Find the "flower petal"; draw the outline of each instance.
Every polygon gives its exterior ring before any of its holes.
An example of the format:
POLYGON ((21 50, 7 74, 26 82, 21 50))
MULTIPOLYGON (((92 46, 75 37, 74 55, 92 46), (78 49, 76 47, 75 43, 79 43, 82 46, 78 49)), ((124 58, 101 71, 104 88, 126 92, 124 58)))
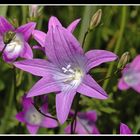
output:
POLYGON ((56 92, 60 91, 60 89, 57 85, 56 82, 54 82, 52 81, 52 77, 45 77, 43 78, 36 83, 30 90, 28 93, 27 97, 32 97, 41 95, 46 94, 52 92, 56 92))
POLYGON ((94 79, 89 75, 86 75, 83 80, 83 81, 79 87, 77 88, 77 92, 78 92, 86 96, 87 96, 99 99, 107 99, 108 97, 108 96, 104 90, 102 90, 104 89, 99 86, 101 85, 98 85, 94 79))
POLYGON ((14 29, 14 28, 10 22, 5 18, 1 16, 0 17, 0 34, 2 35, 8 31, 13 31, 14 29))
MULTIPOLYGON (((76 123, 75 133, 80 134, 88 134, 88 133, 81 123, 77 120, 76 123)), ((70 134, 71 132, 71 124, 69 124, 65 129, 65 133, 70 134)))
POLYGON ((36 23, 34 22, 30 22, 26 24, 21 26, 18 28, 17 28, 16 32, 18 33, 22 33, 22 34, 24 37, 25 41, 27 41, 31 35, 34 29, 35 29, 36 23))
POLYGON ((3 41, 3 38, 0 34, 0 53, 2 51, 5 45, 3 41))
POLYGON ((97 125, 93 125, 92 135, 93 134, 100 134, 99 129, 95 126, 97 125))
POLYGON ((131 130, 126 124, 122 123, 120 125, 120 134, 132 134, 132 131, 131 130))
POLYGON ((87 71, 88 71, 92 68, 97 66, 105 62, 108 62, 116 60, 117 58, 116 54, 113 53, 105 50, 93 50, 89 51, 85 54, 88 60, 87 65, 87 71))
POLYGON ((51 16, 49 20, 49 22, 48 26, 50 30, 53 26, 54 29, 56 26, 62 27, 61 23, 59 21, 56 17, 52 16, 51 16))
POLYGON ((33 36, 36 41, 43 47, 45 46, 46 33, 43 32, 38 30, 34 30, 32 33, 33 36))
POLYGON ((137 92, 140 93, 140 85, 138 85, 136 86, 131 87, 137 92))
POLYGON ((122 78, 119 80, 118 87, 120 90, 125 90, 129 89, 129 87, 125 82, 123 78, 122 78))
POLYGON ((38 126, 35 126, 27 124, 28 125, 26 125, 28 130, 30 134, 36 134, 39 128, 38 126))
MULTIPOLYGON (((54 128, 58 126, 58 125, 57 121, 51 118, 47 117, 45 117, 42 122, 41 125, 42 127, 49 128, 54 128)), ((48 112, 46 115, 51 116, 48 112)))
POLYGON ((19 61, 14 63, 14 64, 16 67, 21 69, 34 75, 41 76, 47 76, 48 74, 48 69, 55 69, 52 67, 54 67, 53 65, 45 60, 41 59, 35 59, 31 60, 29 59, 27 60, 19 61))
POLYGON ((59 23, 52 22, 52 17, 49 21, 49 30, 46 37, 45 50, 49 60, 58 65, 63 65, 67 62, 75 62, 76 58, 76 55, 83 55, 83 51, 79 43, 75 38, 68 30, 64 28, 60 25, 56 24, 59 23))
POLYGON ((24 109, 24 111, 26 111, 34 105, 32 104, 33 102, 32 98, 28 98, 25 96, 23 96, 22 101, 22 105, 24 109))
POLYGON ((76 95, 76 91, 72 89, 73 90, 69 89, 71 90, 67 90, 67 92, 63 92, 56 94, 56 107, 57 117, 60 123, 63 124, 66 120, 70 111, 71 106, 75 95, 76 95))
POLYGON ((81 19, 78 19, 74 21, 67 27, 67 31, 68 30, 73 33, 73 32, 77 26, 81 19))
POLYGON ((33 53, 31 48, 27 42, 25 42, 24 45, 23 51, 21 52, 20 57, 28 59, 32 59, 33 57, 33 53))
POLYGON ((138 70, 140 70, 140 55, 137 55, 130 65, 133 69, 138 70))
POLYGON ((26 122, 24 118, 24 114, 26 113, 23 112, 18 112, 20 113, 16 114, 16 119, 21 122, 25 123, 26 122))
POLYGON ((80 119, 82 117, 83 119, 83 117, 89 120, 90 121, 96 122, 97 118, 97 114, 96 111, 89 111, 85 112, 79 112, 78 115, 80 119))

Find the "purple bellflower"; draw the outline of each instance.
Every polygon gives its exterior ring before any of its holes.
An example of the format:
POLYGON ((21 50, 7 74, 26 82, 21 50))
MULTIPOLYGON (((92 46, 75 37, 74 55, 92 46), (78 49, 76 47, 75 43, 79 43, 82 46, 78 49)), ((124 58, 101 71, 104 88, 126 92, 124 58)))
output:
MULTIPOLYGON (((96 124, 95 124, 97 120, 97 115, 95 111, 90 111, 86 112, 78 112, 76 122, 75 133, 80 134, 100 134, 100 133, 97 127, 96 128, 96 124)), ((65 132, 68 134, 70 134, 71 130, 71 124, 70 124, 65 128, 65 132)), ((70 115, 73 116, 73 113, 70 115)))
MULTIPOLYGON (((36 134, 40 126, 41 127, 50 128, 54 128, 58 126, 57 121, 51 118, 43 116, 43 115, 39 113, 33 105, 32 103, 33 103, 32 99, 30 98, 23 97, 22 103, 23 109, 23 111, 18 113, 16 116, 16 119, 21 122, 26 124, 27 128, 29 132, 29 133, 34 134, 36 134)), ((45 114, 49 116, 51 116, 48 112, 48 106, 46 102, 45 104, 41 106, 40 110, 45 114)))
POLYGON ((36 23, 32 22, 30 22, 15 29, 4 17, 0 16, 0 51, 4 50, 3 53, 3 59, 7 62, 11 62, 15 61, 18 57, 29 59, 33 58, 33 55, 32 50, 27 41, 28 41, 29 37, 31 36, 32 32, 34 29, 36 25, 36 23), (5 34, 9 32, 10 31, 14 33, 16 33, 15 34, 12 40, 5 46, 4 39, 3 39, 5 34))
POLYGON ((122 78, 119 80, 118 87, 120 90, 128 90, 126 89, 132 88, 139 93, 140 93, 140 55, 136 56, 135 58, 131 63, 126 65, 126 66, 122 71, 122 78))
POLYGON ((120 134, 132 134, 132 131, 131 130, 126 124, 122 123, 120 125, 120 134))
POLYGON ((56 106, 57 118, 62 125, 66 120, 68 116, 73 100, 77 92, 87 96, 99 99, 106 99, 109 97, 106 93, 96 82, 88 73, 90 69, 99 65, 102 63, 112 61, 118 57, 113 53, 108 51, 102 50, 92 50, 84 54, 84 52, 80 44, 72 34, 71 32, 74 26, 68 28, 68 29, 64 28, 56 17, 51 17, 49 21, 48 30, 46 37, 45 46, 45 53, 49 60, 36 59, 19 61, 14 63, 15 66, 23 70, 31 73, 34 75, 40 76, 43 78, 37 82, 28 93, 27 97, 40 96, 38 95, 46 94, 52 92, 57 92, 56 97, 56 106))

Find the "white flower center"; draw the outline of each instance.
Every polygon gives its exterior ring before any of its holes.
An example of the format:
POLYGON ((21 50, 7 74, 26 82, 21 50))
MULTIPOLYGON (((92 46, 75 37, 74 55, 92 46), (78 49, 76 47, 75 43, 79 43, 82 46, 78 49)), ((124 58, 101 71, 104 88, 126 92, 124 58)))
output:
POLYGON ((79 85, 81 81, 84 74, 82 70, 79 68, 74 68, 72 69, 70 64, 68 64, 67 67, 62 67, 63 73, 66 74, 66 80, 65 78, 64 83, 68 83, 72 84, 79 85))
POLYGON ((128 71, 123 74, 124 80, 129 86, 138 86, 136 85, 140 84, 140 71, 136 71, 136 70, 129 69, 128 71))
POLYGON ((25 119, 29 124, 34 125, 38 125, 42 122, 43 116, 33 107, 31 108, 30 108, 27 112, 25 116, 25 119))
POLYGON ((18 33, 16 33, 16 34, 12 41, 8 44, 7 45, 5 49, 5 52, 7 52, 9 58, 11 58, 15 55, 20 55, 18 54, 22 51, 24 44, 22 35, 18 33))

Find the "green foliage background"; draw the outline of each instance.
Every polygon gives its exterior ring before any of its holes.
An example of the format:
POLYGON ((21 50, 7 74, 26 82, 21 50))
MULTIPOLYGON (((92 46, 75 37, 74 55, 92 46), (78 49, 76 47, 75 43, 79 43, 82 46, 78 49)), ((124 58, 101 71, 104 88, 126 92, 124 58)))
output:
MULTIPOLYGON (((56 16, 62 23, 66 27, 74 20, 78 18, 82 18, 80 23, 74 32, 74 34, 78 40, 82 43, 83 37, 88 27, 91 16, 97 11, 95 10, 102 9, 103 13, 101 23, 96 29, 87 36, 84 49, 87 51, 91 49, 102 49, 109 50, 116 53, 120 57, 125 51, 129 51, 131 55, 131 60, 140 53, 140 7, 138 6, 74 6, 42 6, 43 8, 41 14, 37 19, 37 28, 47 33, 47 28, 48 20, 52 15, 56 16)), ((102 134, 118 134, 120 122, 126 123, 132 130, 134 134, 140 133, 140 94, 136 93, 134 90, 130 89, 126 91, 120 91, 117 87, 119 76, 113 77, 100 83, 101 86, 105 89, 109 96, 108 99, 103 101, 81 96, 80 107, 80 111, 96 110, 98 114, 97 126, 102 134)), ((32 86, 39 78, 27 73, 17 70, 17 90, 16 95, 12 94, 13 87, 12 86, 12 81, 13 73, 9 65, 2 61, 2 58, 0 58, 0 133, 13 134, 21 134, 28 133, 25 125, 18 122, 15 118, 16 111, 15 106, 17 105, 20 111, 22 109, 20 105, 21 98, 32 86), (17 101, 16 105, 15 104, 15 99, 17 101), (19 76, 23 74, 22 78, 19 76)), ((26 23, 29 17, 28 6, 0 6, 0 15, 6 17, 10 21, 16 18, 20 25, 26 23)), ((112 74, 116 70, 117 62, 113 62, 111 63, 104 64, 96 68, 91 71, 93 77, 97 80, 103 79, 105 77, 112 74)), ((38 133, 41 134, 64 134, 64 129, 67 124, 67 122, 63 125, 62 125, 55 129, 49 129, 41 128, 38 133)), ((55 102, 54 100, 55 94, 51 94, 49 97, 49 102, 50 112, 55 115, 55 102)), ((44 58, 43 53, 34 50, 34 57, 44 58)), ((30 41, 31 45, 37 43, 31 39, 30 41)), ((73 106, 74 109, 74 103, 73 106)))

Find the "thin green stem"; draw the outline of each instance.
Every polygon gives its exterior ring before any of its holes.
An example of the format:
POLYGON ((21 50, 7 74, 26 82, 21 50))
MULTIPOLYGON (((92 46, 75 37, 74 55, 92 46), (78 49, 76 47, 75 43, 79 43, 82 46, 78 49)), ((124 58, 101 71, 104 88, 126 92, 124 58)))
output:
POLYGON ((11 116, 13 109, 14 105, 13 107, 14 103, 13 105, 14 100, 15 90, 15 85, 14 80, 15 76, 13 74, 12 84, 10 92, 11 91, 10 93, 9 91, 9 97, 7 105, 5 111, 5 113, 2 119, 1 120, 0 133, 5 133, 5 132, 7 129, 7 125, 11 116))
POLYGON ((38 112, 44 116, 55 120, 58 121, 56 117, 50 116, 49 116, 45 114, 33 103, 32 103, 35 108, 38 112))
POLYGON ((90 31, 86 31, 85 35, 84 33, 84 38, 82 44, 82 48, 84 48, 85 41, 87 36, 89 32, 90 31))
POLYGON ((1 57, 7 45, 6 43, 5 45, 0 53, 0 57, 1 57))
POLYGON ((77 98, 76 102, 76 106, 75 111, 71 124, 71 134, 74 134, 75 133, 76 125, 76 120, 78 111, 80 98, 80 94, 78 93, 77 92, 77 96, 76 100, 77 98))
MULTIPOLYGON (((122 9, 122 14, 121 21, 120 30, 117 42, 115 48, 114 53, 117 54, 118 54, 119 51, 121 47, 121 43, 124 31, 125 27, 126 19, 127 7, 123 6, 122 9)), ((110 76, 110 74, 111 76, 114 68, 115 63, 111 63, 108 70, 107 75, 106 77, 110 76)), ((105 82, 103 83, 103 87, 106 91, 106 89, 109 83, 109 79, 105 80, 105 82)))
POLYGON ((19 110, 19 106, 18 106, 16 97, 17 93, 17 87, 16 83, 17 85, 16 72, 16 68, 17 67, 13 66, 13 75, 14 79, 13 77, 14 90, 14 101, 17 112, 19 110))

